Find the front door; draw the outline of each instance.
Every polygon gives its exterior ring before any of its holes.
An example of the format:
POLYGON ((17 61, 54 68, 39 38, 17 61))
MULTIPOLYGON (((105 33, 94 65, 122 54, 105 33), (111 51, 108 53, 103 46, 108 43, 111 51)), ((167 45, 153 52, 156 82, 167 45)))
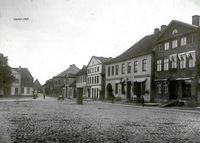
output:
POLYGON ((127 99, 130 99, 131 97, 131 82, 129 80, 127 83, 127 99))
POLYGON ((170 80, 169 89, 169 98, 170 100, 177 99, 178 95, 178 81, 174 80, 172 80, 171 82, 170 80))

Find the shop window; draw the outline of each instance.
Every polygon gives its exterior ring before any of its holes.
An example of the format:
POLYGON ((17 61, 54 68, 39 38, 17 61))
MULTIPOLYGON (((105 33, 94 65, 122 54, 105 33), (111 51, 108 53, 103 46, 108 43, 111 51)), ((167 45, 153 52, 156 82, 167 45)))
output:
POLYGON ((162 91, 162 87, 161 83, 157 83, 156 89, 157 87, 157 93, 159 94, 163 93, 160 91, 162 91))
POLYGON ((184 98, 188 98, 191 97, 191 80, 186 80, 182 82, 182 87, 183 85, 182 90, 183 88, 183 93, 182 97, 184 98))
POLYGON ((163 93, 167 94, 168 92, 168 85, 165 81, 163 84, 163 93))

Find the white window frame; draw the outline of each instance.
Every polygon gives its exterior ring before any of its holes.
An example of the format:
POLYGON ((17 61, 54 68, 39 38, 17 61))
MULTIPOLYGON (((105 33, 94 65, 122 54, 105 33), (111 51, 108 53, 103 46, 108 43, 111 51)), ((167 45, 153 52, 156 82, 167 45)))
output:
POLYGON ((175 40, 173 40, 172 43, 172 48, 176 48, 177 47, 177 43, 178 43, 177 39, 175 40))
POLYGON ((169 42, 165 42, 164 45, 164 50, 169 50, 169 42))
POLYGON ((157 69, 158 73, 160 71, 162 71, 162 60, 157 60, 157 69))
POLYGON ((169 69, 169 59, 164 59, 164 71, 168 71, 169 69))
POLYGON ((181 46, 183 46, 187 44, 187 38, 186 37, 182 37, 181 40, 181 46))

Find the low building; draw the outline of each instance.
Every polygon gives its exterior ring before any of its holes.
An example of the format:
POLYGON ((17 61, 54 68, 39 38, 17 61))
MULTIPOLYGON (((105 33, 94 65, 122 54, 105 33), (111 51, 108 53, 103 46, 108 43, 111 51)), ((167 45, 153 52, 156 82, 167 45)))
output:
POLYGON ((11 86, 11 95, 20 95, 24 96, 22 95, 28 96, 33 95, 34 85, 33 81, 33 77, 27 68, 23 68, 19 67, 20 68, 13 68, 11 69, 12 73, 13 77, 14 75, 14 80, 11 86))
POLYGON ((34 82, 34 92, 39 93, 43 92, 42 87, 42 86, 37 78, 34 82))
POLYGON ((93 55, 89 62, 87 66, 87 97, 91 98, 102 99, 102 100, 105 99, 105 88, 104 90, 105 84, 105 68, 104 63, 107 62, 113 58, 100 57, 94 56, 93 55))
POLYGON ((158 37, 158 33, 155 29, 154 34, 146 36, 140 40, 135 44, 127 50, 115 58, 114 58, 105 64, 106 66, 106 82, 105 86, 106 92, 106 97, 108 98, 113 95, 116 97, 121 97, 122 99, 131 100, 134 98, 139 97, 144 94, 145 101, 149 101, 148 102, 152 101, 153 92, 152 88, 153 84, 152 85, 153 79, 153 73, 152 75, 154 69, 153 66, 154 64, 152 51, 154 47, 154 42, 157 37, 158 37))
POLYGON ((87 90, 87 86, 86 82, 87 78, 87 67, 84 65, 82 69, 76 74, 76 82, 77 94, 78 94, 83 97, 86 97, 87 90))
POLYGON ((160 34, 160 35, 156 41, 155 52, 155 84, 156 88, 155 101, 158 102, 166 102, 172 100, 180 99, 184 100, 191 101, 195 104, 200 102, 199 89, 200 77, 199 79, 200 73, 200 41, 200 16, 196 15, 192 17, 192 24, 181 22, 176 20, 172 20, 167 26, 161 26, 161 30, 163 27, 164 29, 160 34))

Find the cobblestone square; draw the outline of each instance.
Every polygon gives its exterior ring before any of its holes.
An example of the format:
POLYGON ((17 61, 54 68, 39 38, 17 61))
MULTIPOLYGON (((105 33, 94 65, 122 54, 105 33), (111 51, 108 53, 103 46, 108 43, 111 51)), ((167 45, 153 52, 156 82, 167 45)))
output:
POLYGON ((144 107, 132 105, 124 105, 114 104, 97 101, 92 101, 86 102, 82 105, 77 105, 75 101, 69 100, 59 101, 56 99, 47 97, 46 99, 26 100, 0 101, 0 142, 11 142, 15 143, 20 142, 35 143, 40 142, 44 143, 75 142, 105 142, 109 143, 120 142, 143 142, 148 143, 177 142, 199 142, 200 126, 200 112, 187 110, 170 109, 155 107, 144 107))

